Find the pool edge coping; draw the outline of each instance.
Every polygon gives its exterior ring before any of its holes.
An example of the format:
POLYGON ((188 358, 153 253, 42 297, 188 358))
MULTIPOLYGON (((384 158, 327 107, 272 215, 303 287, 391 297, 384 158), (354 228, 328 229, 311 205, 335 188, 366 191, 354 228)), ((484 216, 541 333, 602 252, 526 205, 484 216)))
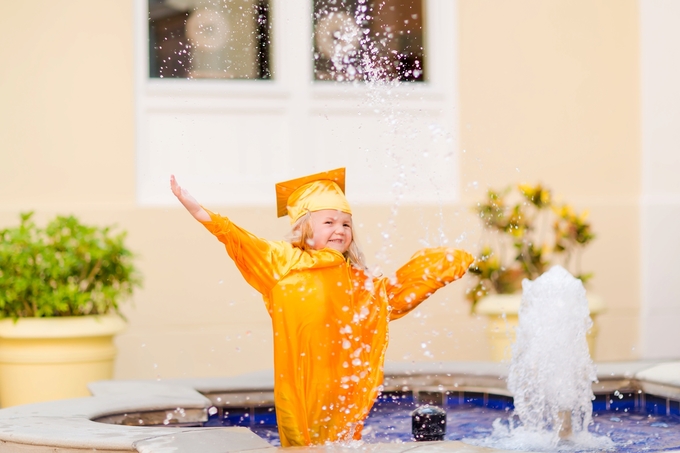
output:
MULTIPOLYGON (((264 390, 273 388, 273 373, 270 369, 256 372, 221 378, 189 378, 154 381, 146 380, 123 380, 101 381, 90 384, 91 397, 55 401, 0 409, 0 441, 5 445, 27 446, 53 448, 60 448, 64 451, 81 451, 88 448, 100 451, 135 451, 147 453, 166 451, 173 436, 181 445, 182 439, 204 435, 219 438, 218 444, 224 452, 224 445, 243 446, 243 448, 229 448, 230 452, 278 449, 259 437, 251 438, 240 429, 234 430, 228 427, 212 428, 177 428, 139 427, 99 423, 92 420, 108 414, 146 410, 177 408, 196 408, 207 409, 211 404, 211 400, 202 394, 218 388, 223 391, 264 390)), ((659 386, 672 392, 674 398, 680 398, 680 361, 670 360, 623 361, 596 363, 599 380, 624 379, 634 380, 650 387, 659 386)), ((386 382, 426 376, 452 376, 483 377, 495 379, 504 387, 509 364, 485 362, 390 362, 385 365, 386 382)), ((405 449, 421 448, 458 451, 478 451, 466 443, 462 450, 446 441, 437 443, 437 447, 414 442, 405 449)), ((393 453, 396 444, 371 444, 370 450, 393 453)), ((304 447, 314 450, 325 447, 304 447)), ((174 448, 175 453, 187 451, 174 448)), ((479 451, 503 451, 484 449, 479 451)))

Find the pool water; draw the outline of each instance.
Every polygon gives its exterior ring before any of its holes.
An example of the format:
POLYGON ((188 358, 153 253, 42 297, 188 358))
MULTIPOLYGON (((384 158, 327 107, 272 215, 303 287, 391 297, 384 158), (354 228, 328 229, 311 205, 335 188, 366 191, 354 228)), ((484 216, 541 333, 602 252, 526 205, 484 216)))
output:
MULTIPOLYGON (((588 428, 592 433, 608 437, 615 443, 617 452, 629 453, 662 451, 676 449, 680 449, 680 417, 673 415, 657 415, 625 410, 621 411, 593 411, 593 424, 588 428)), ((363 440, 370 443, 392 443, 409 442, 414 440, 411 433, 411 413, 418 405, 410 401, 379 401, 374 407, 365 424, 363 440)), ((446 440, 480 439, 490 437, 493 431, 492 423, 497 419, 506 420, 512 415, 512 407, 498 409, 473 405, 458 405, 447 408, 447 429, 446 440)), ((248 426, 257 434, 276 446, 280 444, 273 411, 269 408, 269 417, 254 417, 253 423, 235 414, 230 421, 223 424, 248 426)), ((226 413, 223 420, 229 420, 226 413)), ((266 408, 261 414, 266 415, 266 408)))
MULTIPOLYGON (((626 411, 595 411, 593 415, 593 424, 588 428, 591 433, 608 437, 615 443, 617 452, 661 451, 680 448, 680 417, 673 415, 656 415, 626 411)), ((447 429, 446 440, 457 440, 483 438, 491 436, 493 429, 492 424, 496 419, 507 420, 513 412, 508 408, 501 410, 475 406, 460 406, 447 409, 447 429)), ((364 440, 368 442, 404 442, 413 440, 411 433, 411 421, 410 412, 417 406, 410 404, 392 404, 379 404, 367 419, 364 440)))

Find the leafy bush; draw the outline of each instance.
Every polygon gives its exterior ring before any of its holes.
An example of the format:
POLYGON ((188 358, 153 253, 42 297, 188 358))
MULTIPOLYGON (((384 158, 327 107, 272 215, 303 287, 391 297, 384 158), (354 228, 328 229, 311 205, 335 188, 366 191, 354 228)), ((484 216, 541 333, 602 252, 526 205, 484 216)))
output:
POLYGON ((587 212, 578 215, 569 204, 556 204, 550 191, 543 186, 518 185, 515 193, 510 186, 501 191, 489 190, 486 199, 476 205, 474 209, 479 216, 489 240, 471 267, 470 272, 475 278, 474 286, 468 289, 466 296, 472 303, 472 310, 480 299, 489 294, 511 294, 521 291, 521 283, 524 278, 535 279, 557 262, 585 283, 593 275, 581 273, 580 256, 582 251, 595 237, 590 224, 587 220, 587 212), (514 195, 515 202, 506 201, 514 195))
POLYGON ((131 296, 135 288, 141 286, 141 280, 133 264, 134 254, 124 246, 125 232, 113 235, 110 227, 102 228, 84 225, 72 216, 57 216, 42 230, 32 220, 33 212, 20 214, 21 221, 19 226, 0 230, 0 318, 75 316, 98 314, 119 313, 119 301, 131 296))

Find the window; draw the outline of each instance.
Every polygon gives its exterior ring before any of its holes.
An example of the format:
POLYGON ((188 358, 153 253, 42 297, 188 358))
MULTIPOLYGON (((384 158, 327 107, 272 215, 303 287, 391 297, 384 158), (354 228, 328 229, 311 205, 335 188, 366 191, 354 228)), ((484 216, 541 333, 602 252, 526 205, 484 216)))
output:
MULTIPOLYGON (((442 202, 459 199, 455 182, 457 175, 458 106, 457 81, 457 3, 449 0, 334 0, 154 0, 135 0, 135 47, 137 186, 138 203, 151 206, 177 203, 167 188, 167 174, 176 173, 207 206, 271 206, 271 183, 329 168, 347 167, 354 201, 370 204, 392 203, 397 198, 404 203, 442 202), (218 63, 232 61, 229 67, 219 67, 215 78, 200 69, 215 70, 216 65, 196 65, 197 45, 189 38, 192 14, 216 8, 232 31, 248 27, 250 31, 233 37, 222 48, 218 63), (320 28, 332 26, 334 20, 346 25, 326 35, 324 44, 320 28), (335 56, 336 46, 353 43, 340 59, 335 56), (347 28, 358 32, 355 40, 341 38, 347 28), (404 176, 416 173, 428 177, 409 179, 407 187, 401 183, 404 176), (374 79, 396 81, 401 83, 364 83, 374 79), (245 45, 238 44, 241 37, 248 37, 245 45), (267 76, 276 80, 258 83, 267 76)), ((203 37, 219 32, 220 19, 214 18, 215 28, 208 28, 204 17, 203 37)))
POLYGON ((422 0, 314 0, 314 80, 327 80, 344 81, 380 79, 384 80, 421 81, 425 80, 423 58, 423 9, 422 0))
POLYGON ((271 79, 269 39, 270 33, 269 0, 148 0, 149 16, 149 75, 153 78, 201 78, 224 79, 271 79))

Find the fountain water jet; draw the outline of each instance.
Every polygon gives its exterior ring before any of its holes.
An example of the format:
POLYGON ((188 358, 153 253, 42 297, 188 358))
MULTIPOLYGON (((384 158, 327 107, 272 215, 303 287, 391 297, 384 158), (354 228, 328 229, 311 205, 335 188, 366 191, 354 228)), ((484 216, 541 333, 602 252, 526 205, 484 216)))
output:
POLYGON ((592 327, 585 290, 581 281, 575 278, 561 266, 555 266, 534 281, 524 280, 522 302, 519 312, 519 324, 508 377, 508 388, 514 397, 515 412, 506 424, 498 420, 494 423, 494 435, 480 442, 484 445, 512 449, 573 451, 595 449, 611 449, 615 446, 609 438, 593 435, 587 431, 592 421, 592 383, 597 381, 595 366, 590 358, 586 337, 587 331, 592 327))

